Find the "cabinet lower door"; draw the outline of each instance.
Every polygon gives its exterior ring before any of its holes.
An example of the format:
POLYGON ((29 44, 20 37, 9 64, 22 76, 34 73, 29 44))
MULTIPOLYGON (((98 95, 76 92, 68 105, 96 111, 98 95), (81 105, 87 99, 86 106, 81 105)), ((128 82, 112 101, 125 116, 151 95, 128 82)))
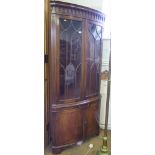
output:
POLYGON ((53 115, 53 125, 55 125, 51 128, 53 128, 53 145, 56 146, 70 145, 77 142, 78 141, 82 140, 83 136, 83 123, 82 119, 81 110, 77 108, 73 109, 71 109, 63 110, 58 112, 53 115))
POLYGON ((84 120, 85 124, 85 134, 86 138, 88 138, 99 134, 99 126, 98 122, 99 114, 99 104, 95 103, 91 103, 87 109, 86 108, 85 118, 85 122, 84 120))

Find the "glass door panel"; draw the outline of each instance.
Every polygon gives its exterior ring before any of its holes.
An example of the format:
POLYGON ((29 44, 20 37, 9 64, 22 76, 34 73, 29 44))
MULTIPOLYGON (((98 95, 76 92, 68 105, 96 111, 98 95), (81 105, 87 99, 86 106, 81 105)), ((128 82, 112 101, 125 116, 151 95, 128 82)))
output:
POLYGON ((82 60, 81 56, 82 50, 82 22, 80 21, 72 20, 68 19, 60 18, 59 22, 60 24, 60 83, 59 88, 60 92, 59 92, 61 101, 62 100, 65 99, 69 99, 78 98, 80 97, 80 93, 81 73, 81 64, 82 60))
POLYGON ((99 89, 100 79, 99 81, 100 76, 101 60, 101 52, 102 34, 102 27, 94 24, 93 23, 89 23, 88 26, 88 50, 86 52, 86 86, 86 96, 91 96, 96 95, 99 93, 99 89))

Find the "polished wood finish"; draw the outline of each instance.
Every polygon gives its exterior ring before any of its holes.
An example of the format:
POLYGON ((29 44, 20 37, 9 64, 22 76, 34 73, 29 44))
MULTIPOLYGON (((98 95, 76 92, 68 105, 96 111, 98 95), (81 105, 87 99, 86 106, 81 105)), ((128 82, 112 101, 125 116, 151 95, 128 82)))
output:
POLYGON ((45 57, 44 64, 44 146, 46 147, 48 145, 49 141, 49 134, 50 136, 49 129, 49 80, 48 75, 49 77, 49 73, 48 68, 49 70, 48 61, 49 44, 49 23, 50 11, 49 11, 50 9, 49 0, 45 0, 44 3, 44 53, 45 57))
POLYGON ((47 33, 48 51, 48 62, 46 72, 45 72, 47 80, 48 81, 45 87, 47 91, 45 91, 46 100, 45 109, 46 117, 45 122, 49 124, 49 131, 45 130, 45 136, 49 138, 48 144, 51 143, 52 151, 55 153, 60 153, 64 149, 70 146, 75 144, 79 141, 83 141, 88 138, 99 134, 99 126, 97 122, 97 118, 99 117, 100 98, 99 88, 100 78, 102 42, 102 33, 104 18, 104 14, 96 10, 81 6, 73 4, 56 1, 49 1, 49 13, 47 33), (88 76, 92 76, 92 83, 89 91, 93 91, 93 94, 87 95, 87 84, 88 76), (89 32, 95 39, 94 41, 92 37, 92 42, 94 50, 89 48, 91 41, 91 39, 89 43, 89 32), (89 70, 91 74, 87 74, 88 70, 87 61, 92 61, 92 62, 89 70), (95 55, 92 57, 87 57, 90 50, 94 51, 91 55, 95 55))
POLYGON ((97 121, 98 116, 97 116, 99 112, 99 105, 97 101, 95 104, 95 102, 89 105, 89 106, 85 111, 85 119, 86 131, 85 136, 86 134, 86 138, 88 138, 92 136, 100 134, 99 133, 99 126, 97 121))
POLYGON ((81 109, 77 108, 71 109, 73 108, 69 108, 66 110, 62 110, 56 113, 55 115, 56 115, 54 119, 53 118, 53 122, 56 122, 55 127, 54 126, 55 130, 53 132, 53 136, 55 136, 55 146, 65 145, 67 144, 71 144, 76 142, 82 139, 82 125, 83 127, 82 120, 81 109))

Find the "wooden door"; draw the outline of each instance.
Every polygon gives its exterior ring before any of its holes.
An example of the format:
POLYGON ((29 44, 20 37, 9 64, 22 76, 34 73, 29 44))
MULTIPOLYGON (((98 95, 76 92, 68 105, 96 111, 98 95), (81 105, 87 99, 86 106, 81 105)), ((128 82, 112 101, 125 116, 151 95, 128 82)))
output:
POLYGON ((97 102, 93 102, 95 103, 90 103, 88 107, 87 109, 86 107, 85 114, 84 122, 85 124, 85 138, 90 138, 88 137, 94 136, 99 134, 99 126, 98 122, 99 108, 99 103, 97 102))
POLYGON ((58 66, 57 78, 58 82, 57 83, 57 87, 58 103, 66 103, 74 100, 75 101, 80 100, 81 98, 83 83, 83 55, 84 51, 83 46, 83 37, 84 33, 83 28, 83 20, 78 18, 73 17, 61 16, 57 16, 57 21, 58 25, 57 30, 58 28, 57 48, 58 66))
POLYGON ((54 138, 53 138, 54 146, 52 147, 58 146, 62 146, 64 145, 76 143, 78 141, 82 140, 83 136, 83 118, 81 113, 81 109, 77 108, 73 108, 75 109, 62 110, 54 114, 53 121, 54 124, 53 137, 56 137, 54 138))
POLYGON ((85 82, 85 94, 86 98, 88 98, 100 95, 100 76, 101 70, 102 52, 102 26, 98 23, 93 22, 88 20, 87 23, 86 32, 87 30, 86 36, 87 44, 88 44, 85 52, 86 52, 85 62, 86 66, 85 74, 86 78, 85 82))

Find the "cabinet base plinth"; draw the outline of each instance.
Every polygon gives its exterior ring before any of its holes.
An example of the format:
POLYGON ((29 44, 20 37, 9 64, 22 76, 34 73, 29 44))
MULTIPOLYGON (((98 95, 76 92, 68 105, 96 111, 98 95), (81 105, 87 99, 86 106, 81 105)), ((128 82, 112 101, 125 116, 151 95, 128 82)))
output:
POLYGON ((74 144, 70 144, 61 146, 53 146, 51 147, 52 153, 57 154, 59 154, 64 150, 70 147, 75 145, 77 143, 72 143, 74 144))

